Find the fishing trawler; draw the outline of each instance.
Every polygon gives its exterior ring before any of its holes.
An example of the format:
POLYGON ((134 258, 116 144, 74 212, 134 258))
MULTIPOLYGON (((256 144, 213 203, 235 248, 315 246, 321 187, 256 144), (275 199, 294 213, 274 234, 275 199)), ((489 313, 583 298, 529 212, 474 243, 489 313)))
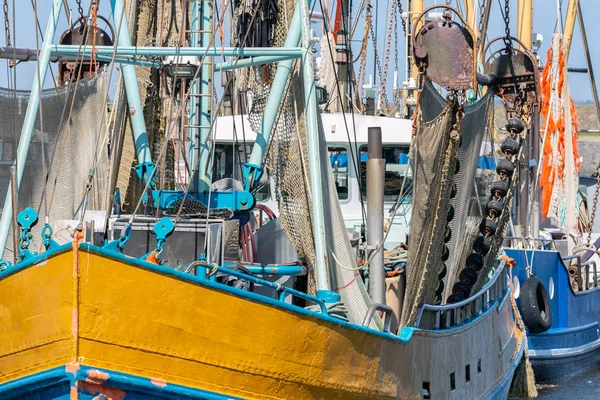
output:
MULTIPOLYGON (((600 338, 598 328, 600 317, 600 291, 598 287, 597 254, 597 234, 594 234, 594 219, 596 206, 600 186, 597 175, 588 200, 580 193, 579 176, 580 161, 577 149, 578 123, 568 84, 567 61, 576 19, 579 20, 597 116, 600 122, 600 109, 580 1, 569 1, 564 29, 554 34, 542 74, 541 109, 532 112, 532 152, 525 156, 538 166, 522 172, 525 189, 519 199, 520 208, 517 216, 515 233, 506 241, 505 252, 516 261, 516 266, 511 272, 511 281, 528 334, 529 354, 537 382, 551 382, 566 379, 593 367, 600 361, 600 338), (540 112, 545 120, 540 128, 540 112), (539 224, 542 217, 545 224, 539 224)), ((530 26, 529 15, 523 19, 530 26)))
MULTIPOLYGON (((415 132, 396 202, 401 201, 409 168, 413 181, 407 268, 393 271, 406 277, 406 286, 387 291, 383 249, 386 160, 379 122, 369 120, 366 163, 367 230, 356 251, 350 242, 342 214, 337 187, 315 90, 310 21, 311 1, 219 5, 205 0, 191 0, 160 28, 155 20, 149 29, 178 33, 174 42, 161 35, 147 47, 131 40, 128 11, 123 0, 112 0, 110 29, 100 29, 97 2, 53 44, 64 1, 54 0, 40 51, 4 48, 0 55, 11 60, 37 60, 37 70, 30 95, 9 90, 2 94, 3 106, 21 132, 0 221, 0 247, 5 255, 0 274, 2 342, 0 346, 0 398, 251 398, 506 399, 518 367, 527 386, 526 338, 505 272, 512 260, 499 257, 514 181, 502 169, 488 188, 493 216, 473 212, 474 175, 484 134, 489 131, 497 85, 533 79, 496 66, 496 75, 478 76, 490 89, 484 95, 477 84, 475 71, 486 31, 475 33, 456 10, 445 5, 424 9, 413 1, 410 20, 415 82, 415 132), (216 179, 214 133, 222 101, 215 102, 212 84, 217 72, 243 69, 236 79, 252 76, 255 95, 249 117, 258 119, 252 151, 243 165, 241 180, 216 179), (256 229, 251 213, 258 208, 256 194, 266 171, 274 182, 279 216, 256 229), (125 120, 129 119, 136 154, 131 166, 142 185, 124 195, 116 189, 120 171, 129 169, 125 152, 125 120), (142 104, 143 81, 135 66, 150 67, 148 97, 157 96, 166 111, 164 126, 152 106, 142 104), (218 46, 216 38, 231 5, 235 17, 233 47, 218 46), (176 185, 168 183, 170 151, 183 157, 187 177, 176 185), (115 64, 121 64, 121 83, 109 116, 105 110, 115 64), (41 87, 52 59, 57 59, 61 87, 43 91, 41 87), (158 139, 158 157, 152 158, 151 132, 158 139), (434 18, 424 18, 433 10, 443 11, 434 18), (259 8, 261 25, 254 23, 259 8)), ((517 133, 507 140, 502 165, 513 169, 523 142, 517 133)), ((521 66, 524 52, 508 46, 504 63, 521 66)), ((526 110, 537 89, 535 82, 524 88, 521 103, 526 110)), ((358 151, 346 159, 358 175, 358 151)), ((523 124, 520 111, 511 122, 513 131, 523 124)), ((347 57, 349 48, 343 34, 338 43, 347 57)), ((131 2, 134 11, 152 2, 131 2)), ((159 2, 145 12, 155 16, 159 2)))

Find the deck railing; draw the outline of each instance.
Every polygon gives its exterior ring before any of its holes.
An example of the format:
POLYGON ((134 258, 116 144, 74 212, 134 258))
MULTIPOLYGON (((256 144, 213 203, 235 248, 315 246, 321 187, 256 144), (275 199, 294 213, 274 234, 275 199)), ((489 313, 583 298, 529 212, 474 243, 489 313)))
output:
POLYGON ((593 260, 589 260, 585 262, 581 262, 581 254, 575 254, 567 257, 562 257, 563 262, 565 262, 569 275, 577 279, 578 284, 577 286, 578 290, 576 291, 580 292, 594 288, 598 286, 598 279, 596 262, 593 260), (585 271, 585 282, 583 285, 582 272, 583 268, 585 271), (593 279, 590 279, 590 267, 592 267, 593 275, 593 279), (577 260, 575 264, 569 262, 573 260, 577 260))
POLYGON ((485 284, 481 290, 474 295, 458 303, 443 305, 431 305, 427 304, 422 307, 417 319, 415 326, 424 329, 431 329, 438 330, 451 328, 462 324, 478 316, 498 302, 502 300, 506 293, 508 286, 508 278, 504 271, 506 264, 506 259, 501 261, 490 281, 485 284))

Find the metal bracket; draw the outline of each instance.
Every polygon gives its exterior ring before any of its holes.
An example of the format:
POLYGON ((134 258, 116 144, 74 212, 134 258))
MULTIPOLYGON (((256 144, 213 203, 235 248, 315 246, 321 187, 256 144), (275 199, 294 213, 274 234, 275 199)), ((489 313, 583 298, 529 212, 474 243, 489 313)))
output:
POLYGON ((121 232, 120 238, 112 241, 103 246, 104 249, 115 251, 121 253, 123 252, 125 245, 128 241, 130 237, 132 229, 131 224, 128 224, 121 232))
POLYGON ((262 166, 257 165, 249 163, 244 163, 244 190, 249 191, 253 189, 262 176, 264 171, 262 166))
POLYGON ((134 166, 134 168, 139 178, 144 182, 144 176, 147 176, 150 181, 150 187, 154 187, 155 183, 155 176, 154 171, 155 167, 155 163, 151 162, 144 162, 146 163, 141 163, 134 166))
POLYGON ((37 212, 30 207, 28 207, 20 212, 17 217, 17 221, 22 230, 21 233, 19 247, 19 262, 22 262, 31 257, 34 257, 38 253, 33 253, 28 249, 30 242, 33 237, 31 232, 31 228, 37 224, 38 220, 38 216, 37 212))
POLYGON ((52 238, 53 231, 51 227, 47 222, 43 227, 42 232, 43 244, 46 250, 46 251, 54 249, 59 247, 60 245, 55 241, 52 238))

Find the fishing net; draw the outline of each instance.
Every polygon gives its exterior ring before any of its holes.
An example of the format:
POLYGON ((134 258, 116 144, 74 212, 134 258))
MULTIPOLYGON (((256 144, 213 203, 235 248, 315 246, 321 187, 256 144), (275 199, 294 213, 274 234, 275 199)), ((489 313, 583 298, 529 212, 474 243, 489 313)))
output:
MULTIPOLYGON (((50 225, 59 220, 69 220, 74 218, 77 210, 82 206, 90 176, 92 176, 91 188, 85 205, 87 209, 106 209, 104 202, 107 179, 107 143, 103 139, 107 130, 102 120, 106 113, 106 75, 101 73, 97 79, 82 79, 79 83, 45 90, 41 94, 42 114, 38 113, 18 194, 18 205, 19 211, 29 206, 39 212, 39 223, 33 231, 33 251, 42 250, 40 233, 46 217, 46 203, 49 207, 48 216, 50 225), (47 169, 49 175, 46 190, 46 201, 43 200, 45 178, 44 173, 47 169), (71 103, 74 108, 69 119, 71 103), (44 158, 48 168, 42 167, 44 158), (99 157, 93 170, 95 157, 99 157)), ((5 116, 0 127, 0 163, 2 167, 0 190, 3 194, 7 193, 10 179, 10 166, 14 163, 18 141, 17 134, 21 132, 29 98, 29 91, 14 91, 0 88, 0 106, 5 116)), ((4 258, 8 260, 12 259, 13 244, 10 236, 4 258)), ((0 196, 3 204, 5 198, 0 196)))
POLYGON ((418 102, 420 106, 417 133, 411 144, 413 155, 413 198, 421 200, 413 204, 411 214, 406 288, 401 326, 413 325, 423 304, 433 302, 438 281, 438 274, 442 267, 441 257, 443 249, 447 214, 450 203, 450 187, 452 183, 459 134, 453 129, 454 103, 447 104, 438 115, 434 114, 440 101, 432 95, 435 90, 427 80, 418 102))

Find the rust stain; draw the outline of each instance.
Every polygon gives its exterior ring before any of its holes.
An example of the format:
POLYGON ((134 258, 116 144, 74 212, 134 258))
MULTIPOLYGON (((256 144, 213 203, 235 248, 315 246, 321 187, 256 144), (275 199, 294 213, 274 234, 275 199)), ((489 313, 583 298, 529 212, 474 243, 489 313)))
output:
POLYGON ((88 376, 85 381, 89 383, 100 384, 104 382, 109 379, 109 375, 108 373, 97 370, 91 370, 88 372, 88 376))
POLYGON ((81 392, 90 395, 97 396, 93 399, 100 399, 102 398, 110 400, 122 400, 125 398, 126 392, 122 390, 115 388, 107 387, 96 383, 84 382, 80 382, 79 388, 81 392))
POLYGON ((70 400, 78 400, 78 391, 76 386, 71 386, 70 391, 70 400))
POLYGON ((65 369, 67 373, 69 373, 73 374, 79 370, 80 368, 80 364, 76 362, 70 362, 65 365, 65 369))
POLYGON ((156 378, 151 378, 151 380, 150 380, 153 385, 161 387, 165 387, 167 384, 167 383, 164 379, 156 378))
POLYGON ((136 109, 130 109, 130 116, 134 116, 136 113, 136 109))

